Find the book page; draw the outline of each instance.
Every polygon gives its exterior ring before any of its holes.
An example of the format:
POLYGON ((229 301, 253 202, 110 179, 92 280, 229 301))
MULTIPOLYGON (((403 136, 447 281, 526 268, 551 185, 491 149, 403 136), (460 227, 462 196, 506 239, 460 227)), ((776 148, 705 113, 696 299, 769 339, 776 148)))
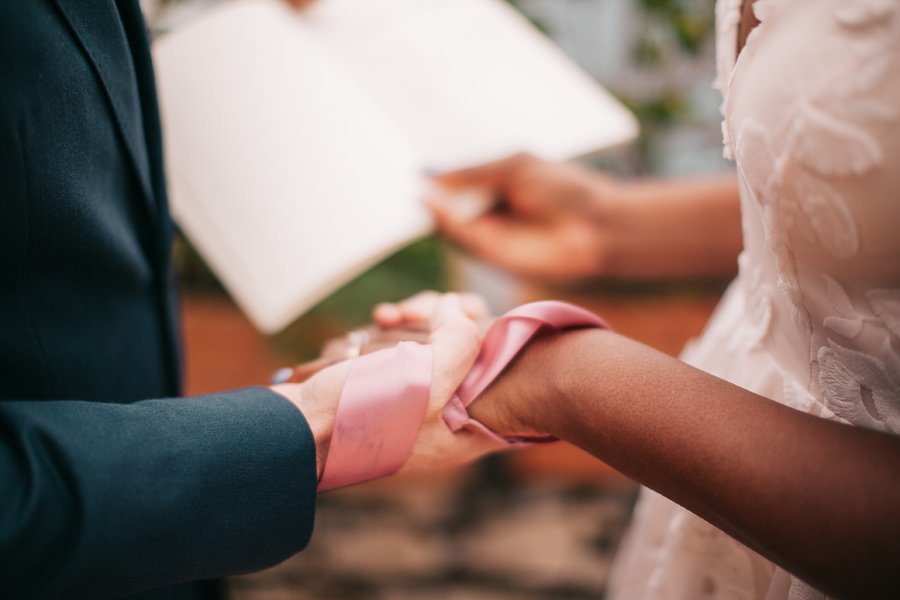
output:
MULTIPOLYGON (((282 0, 231 0, 154 44, 172 209, 177 222, 257 327, 266 332, 276 332, 353 277, 433 227, 421 201, 425 184, 423 168, 447 169, 471 165, 525 150, 550 160, 566 159, 628 141, 637 133, 635 120, 629 113, 502 0, 319 0, 311 10, 294 11, 282 0)), ((473 213, 492 201, 468 190, 473 213)))
POLYGON ((430 230, 431 222, 420 202, 422 179, 414 149, 358 84, 343 75, 300 16, 280 0, 233 2, 155 43, 154 52, 165 138, 171 201, 174 217, 240 305, 262 331, 278 331, 341 284, 395 250, 430 230))
POLYGON ((630 113, 503 0, 321 0, 308 11, 308 23, 413 141, 423 164, 436 169, 451 169, 501 158, 525 150, 549 160, 564 160, 629 141, 637 135, 637 122, 630 113))

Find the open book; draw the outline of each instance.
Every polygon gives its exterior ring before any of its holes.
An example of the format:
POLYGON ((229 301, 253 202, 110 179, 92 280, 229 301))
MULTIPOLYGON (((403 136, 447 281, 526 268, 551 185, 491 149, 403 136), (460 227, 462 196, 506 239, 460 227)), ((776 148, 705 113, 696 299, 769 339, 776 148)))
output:
POLYGON ((154 50, 165 137, 172 209, 176 220, 254 323, 265 332, 278 331, 343 283, 432 228, 421 201, 427 181, 425 169, 442 170, 469 166, 524 150, 553 161, 567 159, 628 141, 637 133, 635 118, 502 0, 323 0, 300 14, 281 0, 232 0, 155 43, 154 50))

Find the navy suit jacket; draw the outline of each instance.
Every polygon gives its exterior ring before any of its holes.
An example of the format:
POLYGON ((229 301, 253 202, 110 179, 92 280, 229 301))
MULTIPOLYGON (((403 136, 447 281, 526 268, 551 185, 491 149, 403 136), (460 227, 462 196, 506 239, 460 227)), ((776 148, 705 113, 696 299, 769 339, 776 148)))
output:
MULTIPOLYGON (((166 204, 159 122, 147 37, 137 0, 0 0, 0 597, 118 597, 160 587, 260 569, 283 560, 306 545, 312 529, 316 483, 314 442, 304 417, 288 401, 262 387, 189 399, 180 398, 179 335, 168 266, 172 228, 166 204)), ((160 592, 162 597, 197 597, 206 593, 200 583, 160 592)))

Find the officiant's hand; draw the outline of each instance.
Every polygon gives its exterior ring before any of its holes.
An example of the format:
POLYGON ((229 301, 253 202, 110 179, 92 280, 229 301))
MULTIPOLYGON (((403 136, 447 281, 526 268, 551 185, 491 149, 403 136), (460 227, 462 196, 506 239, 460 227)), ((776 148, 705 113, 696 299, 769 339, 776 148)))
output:
POLYGON ((742 242, 738 185, 733 175, 682 179, 675 181, 622 181, 570 164, 549 163, 525 154, 501 161, 436 177, 438 191, 427 198, 440 230, 451 239, 478 256, 516 274, 537 279, 564 281, 595 277, 643 279, 713 277, 731 277, 742 242), (439 192, 442 187, 452 190, 480 189, 488 191, 497 202, 496 208, 470 221, 460 217, 452 205, 453 195, 439 192))
POLYGON ((465 248, 488 261, 521 276, 550 280, 575 280, 602 274, 608 239, 606 212, 623 198, 626 186, 615 180, 571 164, 545 162, 525 153, 510 158, 475 168, 448 173, 434 178, 440 185, 451 190, 473 188, 487 190, 496 199, 497 207, 473 220, 460 219, 452 208, 452 196, 434 193, 426 199, 442 232, 465 248))

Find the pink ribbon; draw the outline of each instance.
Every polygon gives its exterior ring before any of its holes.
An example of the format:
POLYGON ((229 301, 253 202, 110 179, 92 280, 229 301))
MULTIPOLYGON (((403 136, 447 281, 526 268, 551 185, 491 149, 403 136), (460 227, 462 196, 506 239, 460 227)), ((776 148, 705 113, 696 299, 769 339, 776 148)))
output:
MULTIPOLYGON (((431 385, 433 348, 429 345, 403 341, 395 347, 360 357, 354 361, 340 398, 335 427, 319 490, 322 491, 389 475, 400 470, 410 454, 426 411, 431 385)), ((545 301, 528 304, 512 310, 495 321, 487 332, 474 365, 443 411, 444 422, 455 432, 466 427, 475 429, 506 445, 551 441, 552 437, 522 439, 501 437, 470 416, 466 410, 539 331, 547 327, 555 331, 586 327, 608 328, 604 321, 588 311, 563 302, 545 301)))
POLYGON ((394 347, 356 358, 347 377, 339 402, 334 430, 326 462, 318 488, 322 491, 393 474, 401 468, 410 454, 422 422, 429 399, 432 369, 433 347, 412 342, 402 342, 394 347))
POLYGON ((466 427, 474 428, 507 445, 529 444, 539 442, 554 441, 554 437, 532 438, 523 439, 501 437, 479 422, 469 416, 467 409, 475 400, 501 373, 534 336, 543 328, 550 328, 557 331, 583 327, 609 328, 604 321, 588 311, 570 304, 556 301, 543 301, 523 305, 508 312, 494 322, 486 334, 473 367, 444 409, 443 416, 446 423, 454 432, 466 427))

